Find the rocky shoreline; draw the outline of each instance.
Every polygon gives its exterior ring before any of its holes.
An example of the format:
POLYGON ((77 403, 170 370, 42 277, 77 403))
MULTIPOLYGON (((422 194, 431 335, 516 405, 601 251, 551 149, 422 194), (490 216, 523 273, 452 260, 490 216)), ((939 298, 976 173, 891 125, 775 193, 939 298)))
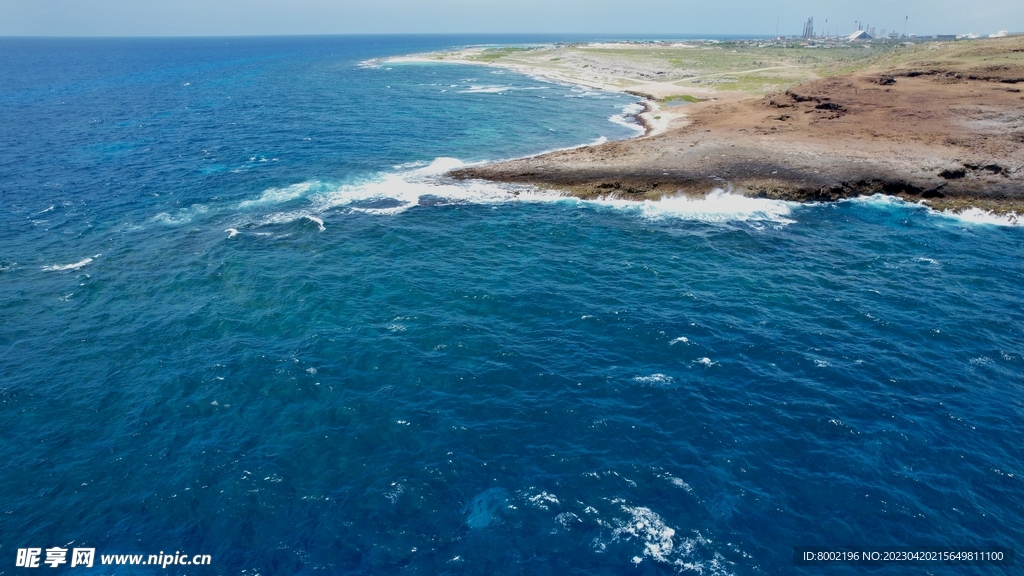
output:
POLYGON ((538 186, 585 198, 612 197, 643 200, 675 195, 702 196, 718 188, 749 196, 800 201, 825 201, 881 193, 924 202, 937 209, 962 210, 973 207, 1002 214, 1024 214, 1024 82, 1024 38, 1011 38, 1000 42, 976 42, 967 56, 881 70, 865 70, 809 82, 782 92, 758 98, 727 98, 688 105, 684 121, 652 135, 648 114, 637 115, 648 131, 648 136, 453 171, 447 175, 455 179, 481 179, 538 186))

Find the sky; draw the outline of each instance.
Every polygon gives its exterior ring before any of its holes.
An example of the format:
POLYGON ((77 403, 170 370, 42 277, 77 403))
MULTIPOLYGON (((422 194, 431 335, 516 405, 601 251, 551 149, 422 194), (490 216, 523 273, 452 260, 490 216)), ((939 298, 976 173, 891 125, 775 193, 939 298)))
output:
POLYGON ((858 1, 782 0, 298 0, 0 0, 0 36, 208 36, 397 33, 507 33, 632 34, 659 37, 707 34, 775 35, 776 29, 783 35, 799 35, 807 18, 814 17, 816 33, 827 26, 831 32, 853 32, 858 21, 880 29, 903 31, 904 18, 909 16, 907 31, 918 35, 1011 32, 1024 32, 1024 0, 862 0, 858 1))

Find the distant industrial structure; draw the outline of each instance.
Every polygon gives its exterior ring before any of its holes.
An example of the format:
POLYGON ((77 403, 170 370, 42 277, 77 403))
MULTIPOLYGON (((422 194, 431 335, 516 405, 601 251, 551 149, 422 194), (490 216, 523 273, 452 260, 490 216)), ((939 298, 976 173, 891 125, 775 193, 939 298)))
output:
POLYGON ((849 36, 850 39, 864 39, 862 40, 872 39, 876 36, 874 28, 868 25, 858 22, 857 23, 857 31, 849 36), (864 33, 857 38, 854 38, 859 32, 863 32, 864 33))
POLYGON ((813 17, 807 19, 807 21, 804 26, 802 38, 809 39, 814 37, 814 32, 813 17))
MULTIPOLYGON (((874 40, 887 41, 901 41, 934 40, 939 41, 976 39, 985 37, 996 38, 1007 36, 1009 32, 1002 30, 988 35, 971 33, 954 35, 950 34, 940 34, 925 36, 906 33, 910 17, 905 15, 901 32, 894 28, 890 30, 882 27, 877 34, 875 27, 859 21, 853 22, 856 28, 854 32, 849 33, 836 24, 830 25, 826 18, 821 29, 816 32, 813 17, 809 17, 803 25, 803 30, 800 36, 808 47, 816 47, 820 45, 818 39, 824 40, 831 39, 839 41, 861 41, 868 42, 874 40)), ((777 18, 775 39, 784 40, 785 36, 779 36, 779 23, 781 18, 777 18)))

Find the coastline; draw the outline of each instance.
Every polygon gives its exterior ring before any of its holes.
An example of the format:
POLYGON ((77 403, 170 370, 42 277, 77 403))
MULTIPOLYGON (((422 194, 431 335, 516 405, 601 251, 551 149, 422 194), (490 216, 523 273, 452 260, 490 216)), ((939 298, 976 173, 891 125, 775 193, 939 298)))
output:
MULTIPOLYGON (((402 64, 435 64, 439 63, 489 67, 516 72, 543 81, 584 88, 631 95, 639 99, 635 104, 642 108, 636 113, 625 113, 621 116, 641 129, 641 133, 618 141, 634 140, 659 134, 667 130, 670 122, 683 116, 671 111, 664 111, 656 98, 651 95, 633 90, 627 90, 604 84, 590 82, 519 65, 510 65, 489 63, 460 58, 447 58, 441 61, 428 55, 408 55, 364 62, 365 65, 402 64)), ((549 154, 568 151, 602 144, 583 143, 563 148, 544 151, 522 157, 496 161, 494 164, 511 161, 531 159, 549 154)))
POLYGON ((544 79, 644 97, 644 110, 634 116, 646 131, 639 137, 450 171, 447 176, 457 180, 478 179, 536 186, 583 198, 653 200, 676 195, 699 197, 719 188, 747 196, 798 201, 829 201, 880 193, 927 205, 935 210, 961 212, 975 208, 1005 215, 1024 214, 1024 98, 1017 87, 1024 79, 1024 37, 1013 37, 928 47, 925 57, 891 66, 874 66, 799 84, 784 91, 762 95, 705 89, 699 96, 685 95, 690 104, 674 108, 663 105, 681 90, 678 82, 653 82, 638 86, 595 82, 571 73, 554 73, 551 68, 530 68, 514 61, 481 62, 470 58, 404 57, 389 62, 448 62, 504 68, 544 79), (660 87, 655 95, 643 88, 660 87))

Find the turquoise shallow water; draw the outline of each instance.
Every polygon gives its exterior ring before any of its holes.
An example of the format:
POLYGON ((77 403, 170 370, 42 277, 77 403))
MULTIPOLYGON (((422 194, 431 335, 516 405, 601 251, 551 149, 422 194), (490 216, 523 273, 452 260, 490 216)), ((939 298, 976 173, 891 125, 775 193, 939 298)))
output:
MULTIPOLYGON (((211 566, 171 571, 220 574, 393 573, 438 574, 785 574, 820 570, 792 566, 793 545, 1016 545, 1024 534, 1021 431, 1024 375, 1024 233, 1020 227, 980 223, 877 197, 826 205, 798 205, 717 195, 704 202, 582 202, 482 183, 454 185, 437 176, 448 167, 635 134, 620 118, 632 100, 473 67, 388 65, 370 59, 460 44, 533 39, 365 37, 353 38, 196 40, 4 40, 0 182, 0 453, 4 487, 0 501, 0 573, 14 573, 18 547, 91 546, 100 554, 210 553, 211 566)), ((931 567, 932 574, 1013 573, 1014 568, 931 567)), ((102 573, 150 573, 160 569, 107 566, 102 573)))

